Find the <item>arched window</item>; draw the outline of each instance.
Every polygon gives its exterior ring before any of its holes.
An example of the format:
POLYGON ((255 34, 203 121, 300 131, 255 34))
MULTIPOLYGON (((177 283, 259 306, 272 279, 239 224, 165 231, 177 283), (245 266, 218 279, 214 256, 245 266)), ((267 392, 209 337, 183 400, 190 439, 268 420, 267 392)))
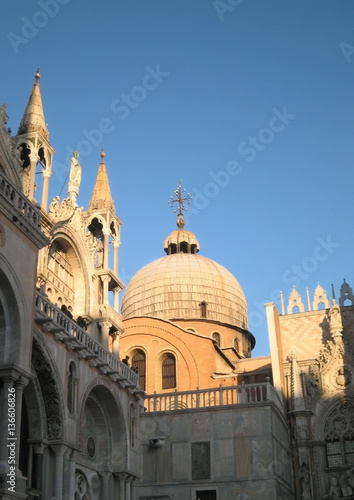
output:
POLYGON ((217 346, 220 347, 221 342, 221 338, 219 333, 218 332, 214 332, 212 333, 212 337, 216 342, 217 346))
POLYGON ((165 358, 162 363, 162 389, 168 389, 176 387, 176 362, 175 358, 172 354, 168 354, 165 358))
POLYGON ((239 341, 236 337, 234 340, 234 348, 238 353, 239 351, 239 341))
POLYGON ((76 403, 77 395, 76 397, 77 389, 77 371, 76 366, 74 362, 70 362, 68 371, 67 380, 67 406, 70 413, 76 413, 76 403))
POLYGON ((146 359, 145 354, 142 350, 138 350, 134 355, 132 359, 132 368, 138 372, 139 376, 140 382, 140 386, 145 392, 146 386, 146 359))
POLYGON ((206 318, 207 316, 207 303, 204 301, 203 301, 198 305, 200 306, 200 310, 201 318, 206 318))

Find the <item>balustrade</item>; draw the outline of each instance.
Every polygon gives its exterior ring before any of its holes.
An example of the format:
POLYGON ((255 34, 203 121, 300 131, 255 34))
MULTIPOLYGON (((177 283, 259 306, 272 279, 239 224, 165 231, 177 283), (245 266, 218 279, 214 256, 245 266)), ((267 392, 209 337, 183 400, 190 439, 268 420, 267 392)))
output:
POLYGON ((273 386, 268 382, 256 384, 244 384, 236 386, 214 388, 191 391, 175 392, 147 395, 145 399, 145 408, 147 412, 170 411, 225 406, 241 404, 248 404, 246 405, 257 404, 272 401, 281 408, 281 403, 273 386))
POLYGON ((36 321, 44 323, 48 323, 48 330, 55 334, 61 335, 64 342, 72 344, 74 343, 83 348, 84 353, 83 356, 87 359, 94 359, 97 367, 105 367, 107 374, 117 375, 119 381, 125 379, 129 384, 136 387, 139 386, 139 376, 131 369, 103 347, 73 320, 68 317, 56 306, 49 301, 41 292, 37 291, 36 296, 36 321))
POLYGON ((26 196, 9 181, 0 171, 0 192, 3 198, 12 206, 13 210, 17 215, 19 219, 25 219, 26 222, 37 229, 41 229, 40 222, 40 210, 30 202, 26 196))

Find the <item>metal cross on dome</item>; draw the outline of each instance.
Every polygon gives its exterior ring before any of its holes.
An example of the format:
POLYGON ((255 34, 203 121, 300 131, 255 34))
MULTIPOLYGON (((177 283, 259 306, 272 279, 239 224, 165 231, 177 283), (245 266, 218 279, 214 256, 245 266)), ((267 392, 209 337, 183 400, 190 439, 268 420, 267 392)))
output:
POLYGON ((176 196, 175 200, 172 195, 171 197, 170 195, 170 200, 168 202, 172 208, 174 203, 178 203, 178 209, 174 210, 175 214, 178 210, 178 216, 183 216, 183 211, 187 211, 187 207, 185 209, 184 202, 190 203, 192 199, 192 197, 189 192, 184 196, 186 189, 182 190, 181 185, 181 181, 180 179, 178 188, 174 192, 176 196))

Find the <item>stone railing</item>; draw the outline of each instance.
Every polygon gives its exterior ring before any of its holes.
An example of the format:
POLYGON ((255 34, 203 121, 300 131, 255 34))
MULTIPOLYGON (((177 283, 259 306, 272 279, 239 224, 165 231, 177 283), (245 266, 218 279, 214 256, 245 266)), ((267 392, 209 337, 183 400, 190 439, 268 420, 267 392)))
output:
POLYGON ((7 202, 11 207, 16 215, 20 221, 23 220, 25 224, 29 225, 38 230, 42 229, 41 228, 40 223, 40 210, 30 202, 26 196, 21 192, 0 172, 0 194, 7 202))
POLYGON ((146 412, 170 411, 235 405, 242 404, 250 405, 273 401, 281 410, 282 406, 278 396, 273 386, 267 381, 266 383, 254 384, 243 384, 238 386, 222 387, 199 390, 166 393, 147 395, 144 402, 146 412))
POLYGON ((82 328, 73 320, 66 315, 57 307, 50 302, 44 295, 37 291, 36 296, 35 321, 40 324, 45 324, 48 331, 54 334, 56 340, 65 343, 68 348, 78 352, 79 357, 86 359, 94 366, 98 368, 102 374, 105 374, 125 388, 136 389, 142 394, 144 392, 139 388, 139 375, 122 362, 114 355, 108 351, 96 341, 82 328))

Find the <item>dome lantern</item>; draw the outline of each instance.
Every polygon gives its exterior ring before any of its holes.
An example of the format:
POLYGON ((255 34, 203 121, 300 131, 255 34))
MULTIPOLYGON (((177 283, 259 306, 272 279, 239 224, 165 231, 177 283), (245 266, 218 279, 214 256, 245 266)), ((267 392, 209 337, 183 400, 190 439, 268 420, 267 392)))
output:
POLYGON ((175 191, 176 198, 170 197, 169 203, 172 208, 174 203, 178 203, 178 208, 173 212, 178 213, 177 227, 179 229, 174 231, 164 240, 164 251, 169 255, 177 253, 185 253, 196 254, 199 250, 199 244, 197 239, 192 232, 184 230, 185 222, 183 218, 183 211, 187 211, 184 205, 186 201, 189 205, 192 198, 191 193, 186 193, 186 189, 181 189, 181 180, 178 187, 175 191))

